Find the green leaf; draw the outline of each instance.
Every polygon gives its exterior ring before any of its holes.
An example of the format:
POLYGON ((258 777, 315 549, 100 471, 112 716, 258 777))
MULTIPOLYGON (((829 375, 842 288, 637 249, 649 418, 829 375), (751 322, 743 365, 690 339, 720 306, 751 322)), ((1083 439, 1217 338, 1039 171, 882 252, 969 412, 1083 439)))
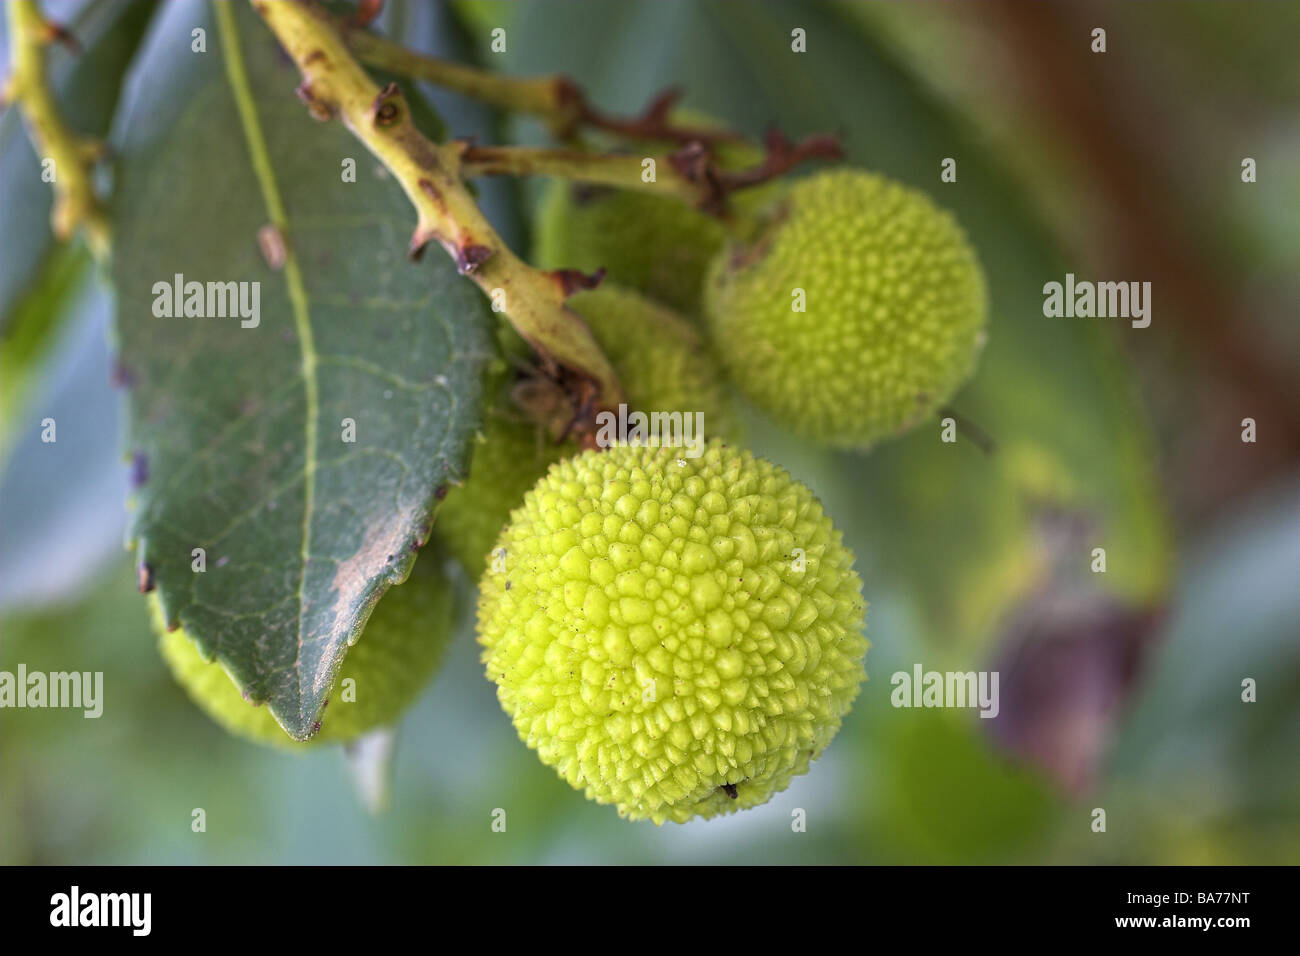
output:
POLYGON ((158 589, 167 621, 183 625, 203 653, 218 658, 251 700, 265 701, 286 731, 299 740, 310 735, 345 652, 387 586, 403 580, 430 528, 437 489, 463 476, 470 439, 478 423, 482 368, 491 355, 487 305, 444 256, 413 265, 403 255, 414 218, 404 194, 339 122, 316 123, 292 93, 300 78, 260 21, 243 3, 198 7, 168 4, 149 45, 123 128, 113 272, 119 295, 118 328, 129 396, 129 451, 147 472, 133 526, 143 578, 158 589), (155 318, 155 282, 170 285, 179 273, 188 282, 260 282, 260 324, 246 328, 234 318, 155 318), (258 232, 270 222, 279 226, 287 256, 281 269, 272 268, 259 252, 258 232), (190 31, 199 25, 207 29, 208 53, 190 53, 190 31), (343 159, 356 159, 356 183, 341 181, 343 159), (190 570, 194 548, 206 550, 206 572, 190 570), (355 442, 345 441, 345 420, 355 421, 355 442))

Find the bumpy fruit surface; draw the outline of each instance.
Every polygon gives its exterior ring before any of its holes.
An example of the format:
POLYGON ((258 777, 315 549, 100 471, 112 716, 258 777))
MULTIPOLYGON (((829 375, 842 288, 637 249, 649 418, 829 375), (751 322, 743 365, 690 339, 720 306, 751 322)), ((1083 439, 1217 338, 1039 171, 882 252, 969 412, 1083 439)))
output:
POLYGON ((306 743, 294 742, 278 724, 267 707, 250 704, 219 663, 204 660, 183 629, 167 632, 156 596, 150 595, 150 608, 162 655, 176 679, 205 714, 230 732, 258 742, 294 748, 351 740, 370 730, 393 724, 415 699, 432 676, 449 640, 453 611, 452 591, 435 552, 420 556, 405 583, 391 588, 378 602, 358 641, 348 650, 323 715, 319 732, 306 743), (354 680, 355 700, 342 700, 343 679, 354 680))
POLYGON ((749 242, 728 245, 715 260, 707 283, 706 308, 712 334, 739 389, 776 420, 805 437, 838 447, 862 447, 906 430, 933 414, 973 371, 983 342, 987 308, 985 279, 971 247, 956 221, 922 194, 872 173, 835 169, 793 184, 749 242), (798 289, 803 292, 806 311, 796 311, 798 289))
MULTIPOLYGON (((719 366, 698 332, 675 313, 633 292, 607 284, 569 298, 568 305, 582 315, 618 373, 632 410, 699 412, 703 415, 704 435, 735 439, 739 426, 719 366)), ((465 484, 450 491, 439 510, 434 530, 473 578, 481 575, 489 552, 510 514, 551 463, 579 451, 572 441, 558 446, 519 412, 499 411, 488 414, 465 484)))
POLYGON ((768 461, 714 441, 699 459, 680 458, 677 449, 620 445, 560 461, 527 495, 498 542, 507 551, 503 570, 489 569, 481 583, 477 623, 486 671, 522 739, 569 783, 627 818, 679 821, 722 814, 764 803, 810 765, 834 737, 864 678, 864 599, 851 553, 809 489, 768 461))

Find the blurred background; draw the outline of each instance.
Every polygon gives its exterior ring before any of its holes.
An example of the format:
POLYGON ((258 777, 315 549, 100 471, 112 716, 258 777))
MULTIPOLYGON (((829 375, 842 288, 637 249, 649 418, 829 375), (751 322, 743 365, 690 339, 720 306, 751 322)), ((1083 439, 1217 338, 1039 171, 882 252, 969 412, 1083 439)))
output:
MULTIPOLYGON (((917 186, 954 211, 972 237, 991 280, 991 336, 978 373, 951 405, 995 444, 942 444, 928 427, 859 457, 818 450, 750 415, 750 444, 814 487, 859 557, 868 599, 869 681, 841 733, 812 771, 764 808, 683 826, 626 823, 571 790, 518 741, 476 659, 471 585, 460 576, 460 626, 448 663, 399 728, 391 811, 368 814, 337 746, 287 754, 230 738, 189 703, 159 659, 124 541, 128 473, 109 337, 114 300, 81 245, 55 246, 48 229, 49 192, 31 190, 38 162, 12 109, 0 127, 0 669, 104 671, 105 717, 60 710, 0 711, 0 863, 1300 863, 1300 58, 1300 5, 1255 2, 1079 3, 460 2, 388 2, 380 26, 412 47, 516 73, 568 72, 607 110, 635 113, 662 87, 681 86, 685 103, 755 135, 774 123, 791 135, 838 131, 851 161, 917 186), (919 663, 927 669, 1000 671, 1001 716, 981 721, 973 710, 894 710, 889 675, 919 663), (1152 282, 1152 325, 1042 316, 1043 285, 1070 272, 1084 279, 1152 282), (58 446, 39 446, 40 419, 59 420, 58 446), (507 52, 490 52, 490 30, 507 29, 507 52), (957 159, 957 182, 940 183, 940 162, 957 159), (789 51, 793 28, 806 30, 807 53, 789 51), (807 810, 807 833, 791 832, 792 809, 807 810), (1107 550, 1106 573, 1090 571, 1094 547, 1107 550), (195 807, 207 811, 207 832, 190 831, 195 807), (1094 28, 1106 30, 1106 53, 1092 53, 1094 28), (491 830, 494 809, 507 811, 506 833, 491 830), (1256 421, 1257 442, 1242 442, 1244 418, 1256 421), (1257 182, 1242 182, 1243 159, 1255 160, 1257 182), (1245 679, 1257 682, 1257 702, 1242 702, 1245 679), (1106 832, 1093 832, 1094 808, 1106 810, 1106 832)), ((141 75, 132 58, 155 17, 152 2, 58 3, 85 50, 50 53, 54 87, 72 128, 112 139, 115 118, 141 75)), ((541 140, 542 130, 425 87, 453 133, 487 143, 541 140)), ((537 183, 485 183, 483 204, 515 248, 526 250, 537 183)))

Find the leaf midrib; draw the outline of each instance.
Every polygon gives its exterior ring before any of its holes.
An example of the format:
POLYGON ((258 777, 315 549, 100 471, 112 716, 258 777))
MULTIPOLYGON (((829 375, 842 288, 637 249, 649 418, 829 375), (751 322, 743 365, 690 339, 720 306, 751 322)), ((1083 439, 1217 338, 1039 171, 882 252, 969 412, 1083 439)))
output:
MULTIPOLYGON (((309 304, 298 261, 291 243, 286 242, 283 269, 302 361, 301 369, 305 393, 304 503, 301 553, 301 570, 297 592, 298 605, 297 648, 293 666, 297 678, 299 729, 305 724, 302 660, 306 578, 308 573, 317 463, 317 442, 320 408, 317 372, 318 359, 311 326, 309 304)), ((288 235, 288 218, 277 185, 239 44, 238 31, 230 4, 214 0, 212 4, 216 20, 224 64, 254 170, 271 224, 284 236, 288 235)))

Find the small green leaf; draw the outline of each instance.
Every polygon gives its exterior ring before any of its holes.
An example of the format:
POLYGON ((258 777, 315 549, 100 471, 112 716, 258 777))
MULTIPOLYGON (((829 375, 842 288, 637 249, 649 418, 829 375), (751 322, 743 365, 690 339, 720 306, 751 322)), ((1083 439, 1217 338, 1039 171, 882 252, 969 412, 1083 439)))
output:
POLYGON ((265 701, 286 731, 299 740, 310 735, 345 652, 387 586, 404 579, 431 525, 437 489, 463 475, 470 438, 478 424, 482 367, 491 355, 490 314, 479 294, 442 255, 414 265, 404 255, 414 216, 404 194, 340 123, 316 123, 292 93, 300 79, 260 21, 241 3, 201 9, 169 5, 150 40, 123 130, 113 272, 119 295, 118 330, 129 395, 129 451, 143 480, 134 525, 143 585, 157 587, 167 619, 184 627, 204 654, 218 658, 251 700, 265 701), (187 283, 247 283, 248 306, 257 283, 261 318, 155 316, 177 276, 187 283), (283 237, 283 265, 259 250, 259 234, 271 226, 283 237), (207 30, 208 53, 191 53, 190 36, 196 26, 207 30), (356 160, 355 183, 342 177, 346 158, 356 160), (191 570, 197 548, 203 548, 206 571, 191 570))

